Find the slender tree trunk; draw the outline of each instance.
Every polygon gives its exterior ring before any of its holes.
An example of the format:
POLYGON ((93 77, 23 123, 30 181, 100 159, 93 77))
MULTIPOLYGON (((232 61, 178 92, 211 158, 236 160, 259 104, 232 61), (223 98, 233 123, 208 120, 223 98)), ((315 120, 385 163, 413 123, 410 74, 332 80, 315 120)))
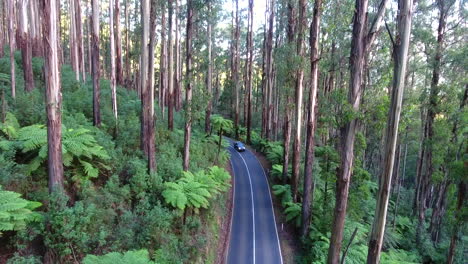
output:
POLYGON ((32 51, 31 40, 28 28, 29 28, 28 15, 28 4, 29 0, 20 0, 19 2, 20 6, 19 10, 20 14, 19 22, 20 38, 20 42, 19 44, 21 51, 23 68, 24 72, 25 90, 30 93, 34 88, 34 82, 32 66, 32 51))
POLYGON ((78 55, 78 44, 77 39, 76 20, 75 9, 74 4, 75 6, 75 1, 73 0, 70 3, 69 9, 70 17, 69 38, 70 62, 73 70, 75 74, 75 80, 78 81, 80 80, 80 70, 78 55))
POLYGON ((383 243, 388 205, 389 196, 391 192, 391 185, 394 166, 395 154, 398 135, 398 130, 404 90, 407 61, 411 31, 412 13, 413 0, 399 0, 399 13, 397 18, 398 24, 398 32, 397 41, 394 45, 394 63, 393 84, 391 96, 391 100, 387 123, 385 144, 384 149, 384 156, 381 175, 375 215, 371 236, 369 243, 367 262, 369 264, 379 263, 381 250, 383 243))
POLYGON ((396 225, 396 220, 397 216, 398 208, 400 197, 400 190, 402 185, 403 185, 406 172, 407 153, 407 149, 408 145, 406 142, 405 147, 405 151, 403 163, 403 170, 399 180, 396 184, 397 184, 397 196, 394 209, 393 225, 392 223, 393 229, 394 229, 396 225))
POLYGON ((59 39, 57 35, 57 0, 42 0, 43 24, 43 42, 45 62, 46 98, 47 122, 48 148, 48 160, 49 192, 59 189, 63 189, 63 184, 64 180, 63 173, 62 150, 62 140, 61 107, 62 100, 61 95, 60 72, 58 44, 59 39))
POLYGON ((427 208, 426 204, 428 200, 431 179, 434 172, 433 155, 433 145, 432 141, 434 136, 434 121, 437 113, 439 90, 439 84, 441 63, 444 41, 447 15, 451 6, 445 6, 445 1, 441 0, 437 0, 437 5, 439 9, 439 18, 437 44, 433 67, 430 93, 429 98, 429 107, 427 111, 426 124, 426 132, 424 140, 427 145, 425 164, 426 164, 426 173, 421 176, 421 185, 418 193, 419 197, 418 212, 418 223, 416 235, 416 241, 418 245, 420 245, 425 219, 425 213, 427 208))
POLYGON ((269 21, 268 20, 269 26, 267 35, 266 50, 267 55, 266 60, 266 74, 267 82, 265 87, 266 89, 266 113, 265 134, 265 138, 270 139, 271 135, 272 121, 272 102, 273 80, 274 82, 273 73, 273 35, 274 25, 275 7, 274 5, 275 1, 271 0, 269 8, 270 8, 269 21))
POLYGON ((129 84, 129 83, 131 79, 131 74, 130 67, 131 69, 130 52, 130 42, 129 33, 130 29, 129 22, 129 13, 128 0, 125 0, 124 17, 125 15, 125 43, 126 47, 125 56, 126 65, 125 70, 125 76, 126 80, 125 80, 127 88, 128 89, 130 85, 129 84))
POLYGON ((160 63, 160 67, 159 90, 159 105, 161 109, 162 116, 164 116, 164 108, 166 104, 166 97, 168 80, 167 73, 167 53, 166 30, 166 14, 165 9, 163 9, 161 27, 161 46, 160 63))
POLYGON ((247 143, 250 144, 251 142, 251 133, 252 111, 252 96, 253 74, 253 17, 253 0, 249 0, 248 29, 247 46, 248 50, 247 54, 248 58, 247 79, 247 120, 246 124, 247 128, 247 143))
MULTIPOLYGON (((336 199, 330 244, 328 255, 328 264, 338 263, 341 249, 347 205, 354 155, 354 144, 358 123, 358 119, 353 119, 345 124, 341 129, 341 156, 340 167, 338 171, 336 186, 336 199)), ((348 95, 348 101, 354 111, 358 112, 360 107, 362 92, 362 74, 364 67, 364 55, 369 50, 382 21, 385 8, 388 0, 382 0, 377 14, 368 34, 365 33, 367 17, 368 0, 356 0, 356 9, 353 20, 353 29, 350 59, 350 85, 348 95)))
POLYGON ((315 137, 316 121, 317 94, 318 86, 318 69, 319 55, 318 53, 320 29, 320 23, 322 4, 321 0, 314 1, 313 18, 310 28, 310 41, 311 53, 310 57, 311 65, 311 72, 310 89, 308 107, 307 132, 306 141, 306 153, 304 169, 304 183, 302 209, 302 217, 301 236, 304 237, 307 235, 311 219, 311 209, 313 205, 313 199, 315 183, 313 174, 314 152, 315 144, 314 135, 315 137))
POLYGON ((114 18, 115 28, 115 36, 116 58, 115 56, 116 64, 116 82, 117 84, 122 86, 124 83, 123 65, 122 54, 122 36, 120 24, 120 0, 115 0, 115 14, 114 18))
MULTIPOLYGON (((117 131, 117 126, 118 114, 117 105, 116 82, 116 68, 115 68, 117 58, 115 57, 115 53, 114 30, 114 14, 113 16, 114 5, 113 0, 109 0, 109 15, 110 37, 110 52, 111 68, 110 81, 111 91, 112 109, 115 120, 115 131, 117 131)), ((120 0, 114 0, 117 2, 120 0)))
POLYGON ((181 67, 181 48, 179 34, 179 21, 178 17, 179 13, 179 0, 175 0, 175 18, 174 16, 175 22, 175 62, 174 69, 175 67, 174 86, 175 84, 174 91, 174 106, 176 110, 176 111, 180 111, 181 107, 181 74, 182 76, 181 67))
POLYGON ((93 123, 96 127, 101 125, 100 104, 100 85, 99 81, 100 77, 99 41, 99 0, 91 0, 92 8, 92 17, 91 15, 92 27, 91 39, 92 49, 91 53, 92 67, 93 89, 93 123))
MULTIPOLYGON (((141 24, 143 29, 141 43, 141 56, 140 81, 142 106, 141 141, 141 148, 148 160, 148 170, 150 173, 156 171, 155 152, 155 141, 154 134, 155 136, 154 121, 154 98, 150 79, 151 75, 150 69, 153 69, 149 62, 153 60, 149 57, 154 57, 154 54, 150 53, 151 49, 150 32, 150 0, 142 0, 141 5, 141 24)), ((151 6, 151 11, 153 11, 153 3, 151 6)))
POLYGON ((192 98, 192 74, 193 76, 192 67, 192 46, 193 24, 194 15, 193 6, 193 0, 187 0, 187 14, 186 37, 186 119, 184 135, 184 143, 183 164, 183 168, 186 172, 189 168, 190 156, 190 140, 191 136, 192 116, 191 108, 192 98))
MULTIPOLYGON (((297 71, 296 75, 295 86, 295 111, 296 109, 295 118, 295 132, 293 146, 292 173, 293 183, 293 200, 297 202, 298 200, 298 189, 300 173, 300 168, 301 151, 302 141, 301 137, 302 123, 303 118, 302 117, 303 109, 302 105, 303 97, 303 86, 304 72, 302 64, 297 71)), ((297 50, 297 54, 300 58, 304 56, 304 31, 307 26, 307 19, 306 14, 307 10, 306 1, 304 0, 299 0, 299 18, 298 25, 297 50)))
POLYGON ((234 43, 234 54, 233 58, 234 62, 233 72, 234 90, 234 120, 235 138, 238 139, 239 137, 239 92, 240 88, 239 81, 240 48, 240 44, 239 37, 240 37, 239 10, 238 0, 235 0, 236 9, 235 14, 235 20, 234 43))
POLYGON ((15 70, 16 66, 15 63, 14 52, 16 48, 15 40, 15 26, 16 16, 14 0, 8 0, 8 11, 9 17, 8 21, 9 23, 8 27, 9 33, 10 57, 10 66, 11 70, 10 74, 11 80, 11 94, 13 99, 17 98, 16 97, 16 83, 15 70))
MULTIPOLYGON (((284 145, 283 152, 284 159, 283 162, 283 182, 287 184, 288 178, 289 164, 291 137, 292 126, 291 121, 292 112, 293 100, 292 96, 287 89, 286 99, 283 136, 284 145)), ((287 35, 288 44, 292 46, 294 43, 296 31, 296 15, 295 4, 293 0, 288 0, 287 5, 288 12, 287 15, 288 18, 287 35)), ((294 193, 297 189, 297 179, 293 178, 291 182, 292 185, 293 197, 294 202, 294 193)), ((288 77, 290 82, 294 77, 294 72, 288 72, 288 77)), ((288 64, 291 68, 293 61, 290 60, 293 57, 289 57, 288 64)), ((286 88, 290 90, 290 87, 286 88)))
POLYGON ((74 4, 75 11, 74 16, 75 14, 76 35, 76 44, 78 47, 78 55, 79 67, 82 74, 82 77, 83 81, 86 81, 85 58, 84 51, 83 30, 82 21, 81 3, 81 0, 73 0, 71 1, 75 1, 74 4))
POLYGON ((207 30, 207 42, 208 50, 208 70, 206 80, 207 89, 207 93, 209 98, 207 106, 205 113, 205 134, 209 134, 211 130, 211 116, 213 101, 212 82, 213 82, 212 78, 213 64, 212 59, 213 61, 212 54, 212 26, 211 11, 212 13, 211 5, 211 1, 208 1, 208 7, 207 30))
POLYGON ((0 58, 3 58, 4 54, 4 43, 6 39, 6 31, 4 25, 5 17, 7 16, 5 7, 6 1, 1 1, 0 4, 0 58))
POLYGON ((169 22, 168 45, 168 129, 172 131, 174 124, 173 118, 174 108, 174 84, 175 80, 174 69, 174 56, 173 33, 173 13, 174 9, 173 4, 173 0, 168 0, 169 10, 169 14, 168 18, 169 22))

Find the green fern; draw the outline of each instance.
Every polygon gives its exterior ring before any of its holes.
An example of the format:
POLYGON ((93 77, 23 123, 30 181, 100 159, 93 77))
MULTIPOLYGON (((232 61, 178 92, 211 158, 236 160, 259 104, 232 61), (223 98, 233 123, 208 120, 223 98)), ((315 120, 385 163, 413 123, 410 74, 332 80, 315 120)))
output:
POLYGON ((183 174, 182 178, 175 182, 165 182, 165 189, 162 194, 166 202, 172 206, 181 210, 184 210, 188 207, 193 209, 197 212, 198 208, 208 208, 209 204, 209 199, 222 192, 226 191, 230 185, 228 181, 230 177, 229 173, 225 170, 216 166, 212 166, 207 172, 201 171, 194 173, 187 171, 182 172, 183 174))
POLYGON ((0 123, 0 131, 9 139, 13 139, 17 137, 18 135, 18 131, 20 127, 18 122, 16 118, 12 113, 8 112, 6 114, 5 121, 4 123, 0 123))
POLYGON ((273 164, 281 164, 283 160, 283 147, 280 145, 275 144, 271 144, 269 148, 266 152, 266 158, 273 164))
POLYGON ((274 194, 279 197, 280 197, 282 206, 284 207, 287 203, 292 202, 292 194, 290 185, 272 185, 273 193, 274 194))
POLYGON ((41 214, 31 211, 41 206, 41 203, 26 200, 20 197, 21 195, 18 193, 10 191, 1 190, 1 185, 0 188, 0 237, 2 231, 19 230, 25 228, 27 223, 41 220, 41 214))
POLYGON ((162 194, 166 202, 171 205, 181 210, 185 210, 186 207, 195 208, 201 208, 199 207, 207 208, 209 204, 208 198, 212 197, 206 185, 196 181, 194 175, 190 172, 183 172, 183 177, 176 182, 165 182, 165 189, 162 194))
POLYGON ((152 264, 156 262, 150 261, 148 250, 144 249, 143 250, 128 251, 124 253, 116 252, 111 252, 107 254, 102 256, 88 255, 83 259, 83 264, 152 264))
MULTIPOLYGON (((99 145, 94 137, 90 134, 90 130, 84 128, 72 129, 68 129, 62 125, 62 156, 64 166, 73 172, 73 180, 78 183, 84 180, 97 177, 100 169, 110 169, 105 163, 110 158, 106 151, 99 145)), ((26 173, 31 174, 42 166, 47 159, 48 154, 47 137, 47 128, 43 125, 33 125, 19 128, 15 117, 11 115, 7 125, 3 124, 1 128, 4 134, 8 136, 9 140, 2 140, 0 137, 0 149, 10 149, 15 146, 20 149, 22 153, 32 153, 33 157, 29 160, 26 173)))
POLYGON ((288 222, 292 222, 297 226, 295 227, 299 227, 301 223, 301 212, 302 208, 300 203, 288 202, 284 204, 285 208, 284 213, 286 216, 286 221, 288 222))

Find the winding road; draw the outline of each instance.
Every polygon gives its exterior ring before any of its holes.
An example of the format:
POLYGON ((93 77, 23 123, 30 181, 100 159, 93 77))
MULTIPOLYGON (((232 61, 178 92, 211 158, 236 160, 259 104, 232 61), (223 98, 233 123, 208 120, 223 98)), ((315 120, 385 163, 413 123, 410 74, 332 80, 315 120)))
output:
POLYGON ((229 244, 227 259, 227 264, 283 264, 280 245, 269 187, 265 171, 256 157, 251 151, 237 152, 232 146, 234 141, 230 140, 230 146, 228 149, 231 155, 231 164, 234 175, 234 183, 233 214, 231 220, 231 226, 229 244))

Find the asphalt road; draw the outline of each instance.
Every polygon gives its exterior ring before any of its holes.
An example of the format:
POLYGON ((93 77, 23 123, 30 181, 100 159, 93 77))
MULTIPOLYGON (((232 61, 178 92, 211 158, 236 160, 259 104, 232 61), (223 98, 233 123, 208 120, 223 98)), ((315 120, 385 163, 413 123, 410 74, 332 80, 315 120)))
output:
POLYGON ((283 264, 279 240, 269 187, 265 171, 258 160, 253 153, 248 150, 244 152, 237 152, 232 146, 232 141, 230 141, 230 146, 228 149, 231 155, 231 163, 234 175, 234 191, 233 212, 227 260, 227 264, 283 264))

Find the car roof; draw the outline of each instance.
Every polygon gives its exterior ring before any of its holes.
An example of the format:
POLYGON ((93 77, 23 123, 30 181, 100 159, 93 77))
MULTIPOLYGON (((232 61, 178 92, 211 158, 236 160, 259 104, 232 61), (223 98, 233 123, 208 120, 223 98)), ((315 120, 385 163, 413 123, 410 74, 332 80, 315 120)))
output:
POLYGON ((235 143, 235 144, 242 145, 243 145, 243 143, 239 141, 238 141, 236 142, 235 143))

